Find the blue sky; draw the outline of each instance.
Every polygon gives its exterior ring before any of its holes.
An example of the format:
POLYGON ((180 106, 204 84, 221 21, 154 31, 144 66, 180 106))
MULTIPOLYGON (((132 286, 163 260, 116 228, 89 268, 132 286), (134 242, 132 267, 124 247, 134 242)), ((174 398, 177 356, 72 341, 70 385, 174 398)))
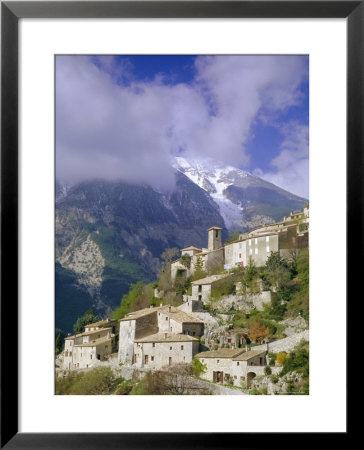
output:
POLYGON ((70 177, 70 181, 91 177, 122 178, 132 180, 169 185, 172 181, 170 162, 174 156, 217 159, 227 164, 247 170, 296 194, 308 198, 308 146, 309 100, 308 56, 206 56, 129 55, 125 56, 57 56, 56 70, 57 82, 57 169, 61 178, 70 177))

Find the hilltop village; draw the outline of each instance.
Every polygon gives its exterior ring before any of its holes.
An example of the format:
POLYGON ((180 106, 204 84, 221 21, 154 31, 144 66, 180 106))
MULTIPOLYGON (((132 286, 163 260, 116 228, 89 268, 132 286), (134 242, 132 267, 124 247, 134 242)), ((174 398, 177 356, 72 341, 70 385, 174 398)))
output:
POLYGON ((207 248, 198 248, 191 246, 181 249, 179 259, 171 261, 167 274, 174 289, 188 284, 188 288, 171 304, 165 291, 158 285, 154 285, 153 300, 148 307, 129 312, 119 319, 106 319, 86 326, 84 332, 66 337, 64 349, 58 357, 58 368, 64 375, 72 371, 85 370, 104 365, 127 368, 145 373, 149 371, 167 370, 173 366, 197 364, 202 368, 198 378, 212 383, 248 389, 259 385, 258 380, 268 376, 277 378, 284 367, 276 357, 285 354, 284 359, 300 345, 308 341, 308 323, 300 311, 283 320, 287 299, 283 295, 286 289, 293 291, 301 281, 299 277, 288 279, 288 261, 292 265, 296 263, 300 253, 308 248, 309 234, 309 209, 307 205, 302 211, 291 214, 280 222, 264 226, 239 235, 222 245, 221 228, 213 226, 207 230, 207 248), (274 317, 278 316, 274 338, 269 337, 269 326, 252 322, 250 328, 241 325, 252 317, 274 317), (276 263, 266 280, 264 273, 259 276, 259 269, 276 263), (200 273, 204 277, 195 279, 200 273))

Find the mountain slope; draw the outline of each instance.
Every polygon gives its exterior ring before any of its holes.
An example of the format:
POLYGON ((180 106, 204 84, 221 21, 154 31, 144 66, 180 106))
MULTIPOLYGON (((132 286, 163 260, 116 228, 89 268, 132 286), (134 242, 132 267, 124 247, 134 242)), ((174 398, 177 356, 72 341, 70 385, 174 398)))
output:
MULTIPOLYGON (((77 285, 91 296, 95 305, 100 308, 119 306, 121 297, 128 292, 131 284, 140 280, 149 282, 157 278, 160 266, 160 256, 166 248, 174 247, 181 248, 192 244, 201 247, 207 245, 207 229, 215 225, 223 228, 223 237, 228 235, 218 207, 211 199, 208 194, 178 171, 176 175, 176 188, 173 193, 165 194, 155 191, 149 186, 133 185, 121 182, 94 181, 80 184, 70 189, 56 204, 56 261, 64 268, 72 272, 77 279, 77 285)), ((65 297, 59 284, 59 293, 56 302, 65 297)))
POLYGON ((244 231, 257 226, 278 221, 293 210, 301 209, 308 201, 245 171, 229 166, 224 166, 219 162, 208 160, 188 160, 176 156, 174 167, 185 175, 198 186, 208 192, 217 205, 228 229, 236 229, 244 231))

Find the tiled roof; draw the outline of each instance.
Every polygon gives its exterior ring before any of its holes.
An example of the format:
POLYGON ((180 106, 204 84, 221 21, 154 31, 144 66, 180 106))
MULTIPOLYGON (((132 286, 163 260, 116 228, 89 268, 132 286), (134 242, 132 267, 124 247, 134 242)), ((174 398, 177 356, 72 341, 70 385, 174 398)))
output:
POLYGON ((180 334, 166 333, 161 332, 138 339, 135 339, 136 344, 137 343, 162 342, 183 342, 198 341, 198 339, 189 335, 180 334))
POLYGON ((122 321, 134 320, 136 319, 152 313, 155 313, 158 308, 145 308, 143 309, 129 313, 123 318, 119 320, 122 321))
POLYGON ((247 352, 245 352, 233 358, 234 361, 246 361, 252 358, 266 353, 266 350, 251 350, 247 352))
POLYGON ((102 338, 94 340, 90 342, 86 343, 82 343, 74 345, 74 347, 95 347, 99 345, 104 343, 111 342, 112 339, 115 335, 112 334, 109 338, 106 336, 102 338))
POLYGON ((191 284, 194 285, 205 285, 210 284, 214 282, 218 281, 230 275, 228 274, 221 274, 219 275, 214 275, 198 280, 192 282, 191 284))
POLYGON ((196 357, 199 358, 234 358, 239 355, 246 351, 243 349, 237 349, 221 348, 221 349, 210 351, 202 352, 197 354, 196 357))
POLYGON ((203 323, 202 321, 189 314, 186 313, 173 306, 169 307, 169 305, 164 305, 166 306, 151 308, 147 308, 127 314, 123 319, 119 319, 122 321, 134 320, 149 314, 159 312, 166 314, 169 314, 170 318, 178 322, 185 323, 203 323), (171 309, 169 313, 169 308, 171 309))
POLYGON ((101 320, 97 322, 86 325, 85 324, 85 328, 96 327, 101 327, 105 325, 110 324, 117 321, 114 320, 106 319, 105 320, 101 320))
POLYGON ((200 320, 189 314, 184 312, 177 308, 172 306, 170 308, 171 308, 170 313, 168 309, 169 307, 168 305, 165 306, 157 308, 158 310, 159 311, 165 314, 169 314, 170 318, 178 322, 183 323, 202 323, 204 322, 200 320))
POLYGON ((193 250, 196 250, 200 252, 201 250, 202 249, 192 246, 187 247, 180 250, 182 251, 193 250))
POLYGON ((91 331, 87 331, 74 335, 65 337, 65 340, 78 338, 79 337, 95 334, 102 332, 106 330, 108 330, 109 331, 113 329, 110 327, 103 327, 103 328, 96 330, 91 331))

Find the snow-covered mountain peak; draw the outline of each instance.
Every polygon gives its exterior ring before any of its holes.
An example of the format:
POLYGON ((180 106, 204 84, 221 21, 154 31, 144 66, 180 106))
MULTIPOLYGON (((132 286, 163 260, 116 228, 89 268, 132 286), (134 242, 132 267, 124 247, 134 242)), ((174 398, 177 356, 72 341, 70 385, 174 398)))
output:
POLYGON ((226 166, 221 162, 206 158, 202 159, 194 158, 175 157, 173 164, 174 168, 185 175, 194 183, 207 192, 217 205, 228 229, 244 229, 266 223, 271 223, 282 218, 288 208, 300 208, 306 201, 246 171, 230 166, 226 166))

